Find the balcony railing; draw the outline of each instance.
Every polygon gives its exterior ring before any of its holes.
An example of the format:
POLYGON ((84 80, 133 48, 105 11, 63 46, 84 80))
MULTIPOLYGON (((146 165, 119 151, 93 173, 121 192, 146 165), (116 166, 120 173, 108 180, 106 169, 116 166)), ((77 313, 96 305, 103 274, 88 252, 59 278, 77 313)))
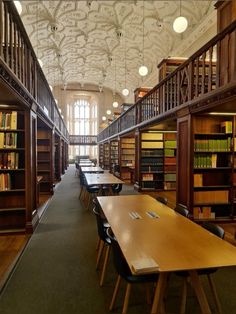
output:
POLYGON ((97 136, 83 135, 70 135, 69 138, 69 144, 72 145, 97 145, 97 136))
POLYGON ((173 112, 181 106, 193 103, 214 95, 220 87, 226 87, 236 81, 236 59, 235 46, 236 30, 236 20, 222 32, 217 35, 157 85, 135 104, 114 121, 98 135, 98 142, 103 141, 108 138, 126 132, 135 127, 144 123, 152 122, 156 118, 160 118, 169 113, 173 112))
POLYGON ((59 112, 53 96, 42 70, 40 66, 22 22, 15 8, 13 1, 4 0, 0 0, 0 74, 4 75, 4 79, 7 81, 11 78, 11 82, 7 83, 13 85, 12 80, 14 80, 14 87, 18 86, 18 91, 21 90, 21 95, 23 94, 27 95, 27 99, 30 99, 32 103, 36 102, 43 112, 53 121, 55 121, 56 126, 67 139, 68 137, 68 133, 64 122, 59 112))

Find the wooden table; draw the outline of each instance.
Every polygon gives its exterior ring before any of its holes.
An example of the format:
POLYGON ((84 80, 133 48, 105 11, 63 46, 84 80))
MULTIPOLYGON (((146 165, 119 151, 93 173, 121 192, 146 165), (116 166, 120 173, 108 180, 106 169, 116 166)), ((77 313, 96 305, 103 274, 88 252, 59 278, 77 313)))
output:
POLYGON ((163 291, 166 284, 168 274, 174 271, 188 270, 189 274, 199 302, 203 314, 211 313, 203 288, 196 270, 200 269, 216 267, 223 267, 236 265, 236 248, 227 242, 217 237, 195 223, 177 213, 165 205, 158 202, 150 196, 146 195, 124 195, 120 196, 114 196, 98 197, 98 200, 105 215, 118 241, 123 253, 132 272, 134 273, 132 266, 133 262, 150 256, 158 265, 159 278, 157 284, 151 313, 162 313, 163 309, 158 312, 163 299, 163 291), (129 214, 135 210, 143 219, 132 219, 129 214), (147 211, 155 212, 160 218, 151 218, 147 215, 147 211))
MULTIPOLYGON (((102 192, 103 185, 110 186, 109 190, 109 194, 113 195, 111 186, 114 184, 124 184, 124 182, 112 174, 108 173, 94 174, 86 173, 84 174, 88 185, 100 185, 101 189, 100 189, 101 191, 99 192, 102 192)), ((98 193, 100 194, 102 193, 98 193)))
POLYGON ((94 163, 90 162, 84 162, 86 163, 82 162, 84 163, 79 163, 79 167, 94 167, 95 166, 94 163))
POLYGON ((93 166, 95 167, 81 167, 81 171, 84 173, 104 173, 104 169, 100 168, 102 167, 95 166, 97 167, 93 166))

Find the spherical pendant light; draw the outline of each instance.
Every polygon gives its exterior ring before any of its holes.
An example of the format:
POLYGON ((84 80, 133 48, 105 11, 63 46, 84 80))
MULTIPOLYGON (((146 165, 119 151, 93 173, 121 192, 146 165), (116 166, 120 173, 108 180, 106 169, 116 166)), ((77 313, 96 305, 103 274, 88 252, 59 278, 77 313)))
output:
POLYGON ((109 115, 111 114, 111 110, 107 110, 106 112, 108 116, 109 115))
POLYGON ((129 90, 126 88, 125 87, 122 91, 122 93, 124 96, 128 96, 129 94, 129 90))
POLYGON ((139 68, 139 74, 142 76, 146 76, 148 73, 148 69, 145 65, 141 65, 139 68))
POLYGON ((176 33, 182 33, 186 30, 188 26, 188 22, 186 18, 184 16, 180 16, 176 18, 173 23, 173 28, 176 33))
POLYGON ((114 108, 117 108, 119 105, 117 101, 114 101, 112 105, 114 108))
POLYGON ((104 115, 102 118, 103 121, 106 121, 106 117, 104 115))

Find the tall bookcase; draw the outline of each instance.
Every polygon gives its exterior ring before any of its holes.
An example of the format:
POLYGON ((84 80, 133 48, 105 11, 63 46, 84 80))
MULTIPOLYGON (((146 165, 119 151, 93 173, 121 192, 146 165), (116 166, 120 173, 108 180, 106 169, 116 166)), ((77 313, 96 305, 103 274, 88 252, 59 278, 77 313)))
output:
POLYGON ((122 137, 120 140, 120 175, 121 179, 127 182, 131 182, 132 180, 132 173, 131 168, 132 170, 135 166, 135 138, 133 137, 122 137))
POLYGON ((26 216, 26 188, 25 151, 25 112, 17 110, 1 110, 0 111, 0 201, 0 232, 17 231, 25 230, 26 216))
POLYGON ((192 120, 193 136, 193 143, 192 148, 193 152, 192 167, 192 186, 193 186, 191 198, 192 202, 192 215, 195 220, 203 220, 228 219, 234 217, 235 191, 235 186, 234 182, 235 174, 234 161, 235 163, 235 118, 227 116, 211 116, 194 116, 192 120))
POLYGON ((37 136, 37 176, 42 178, 40 181, 40 194, 52 194, 53 192, 53 184, 52 163, 52 154, 53 150, 52 143, 52 130, 48 127, 44 126, 44 127, 39 124, 41 123, 38 123, 37 136))
POLYGON ((60 181, 61 179, 61 150, 60 141, 60 137, 59 135, 55 133, 54 136, 54 181, 60 181))
POLYGON ((109 170, 110 168, 110 144, 111 143, 107 142, 105 143, 104 144, 104 158, 103 165, 105 170, 109 170))
POLYGON ((119 164, 119 141, 117 140, 112 140, 110 143, 110 171, 113 173, 117 173, 117 168, 119 164))
POLYGON ((104 168, 104 144, 102 143, 100 144, 99 145, 99 165, 100 167, 104 168))
POLYGON ((150 190, 148 191, 157 190, 176 190, 176 131, 167 131, 151 129, 141 131, 140 142, 139 172, 138 177, 138 188, 141 190, 150 190))

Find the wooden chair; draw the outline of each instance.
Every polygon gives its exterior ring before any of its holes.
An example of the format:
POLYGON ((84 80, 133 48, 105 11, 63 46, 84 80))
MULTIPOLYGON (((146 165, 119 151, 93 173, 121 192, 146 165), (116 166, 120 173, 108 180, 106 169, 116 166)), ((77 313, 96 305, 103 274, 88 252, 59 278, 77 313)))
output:
MULTIPOLYGON (((215 302, 216 308, 218 313, 222 313, 220 302, 217 294, 215 285, 213 279, 212 274, 216 272, 218 268, 211 268, 207 269, 202 269, 197 271, 198 275, 206 275, 208 279, 209 285, 215 302)), ((176 272, 176 275, 180 276, 184 278, 182 292, 181 303, 180 310, 180 314, 184 314, 185 312, 186 307, 187 291, 187 287, 189 276, 188 272, 184 271, 180 271, 182 272, 176 272)), ((224 229, 219 226, 212 223, 202 223, 202 227, 206 229, 210 232, 214 234, 222 239, 224 238, 224 229)))
MULTIPOLYGON (((127 312, 128 306, 131 287, 132 284, 139 283, 156 283, 158 278, 158 274, 137 275, 133 275, 130 270, 128 265, 125 259, 118 243, 111 230, 111 228, 107 228, 107 234, 111 241, 111 245, 112 249, 114 265, 116 270, 118 274, 118 276, 113 294, 109 309, 111 311, 113 310, 119 289, 121 280, 122 277, 127 283, 125 297, 123 305, 122 314, 126 314, 127 312)), ((150 303, 150 295, 148 290, 147 293, 148 303, 150 303)))
POLYGON ((189 214, 189 211, 185 205, 179 204, 175 207, 175 211, 179 213, 181 215, 187 218, 189 214))
POLYGON ((169 200, 165 197, 159 196, 159 194, 156 198, 156 200, 166 205, 167 205, 168 201, 169 200))

